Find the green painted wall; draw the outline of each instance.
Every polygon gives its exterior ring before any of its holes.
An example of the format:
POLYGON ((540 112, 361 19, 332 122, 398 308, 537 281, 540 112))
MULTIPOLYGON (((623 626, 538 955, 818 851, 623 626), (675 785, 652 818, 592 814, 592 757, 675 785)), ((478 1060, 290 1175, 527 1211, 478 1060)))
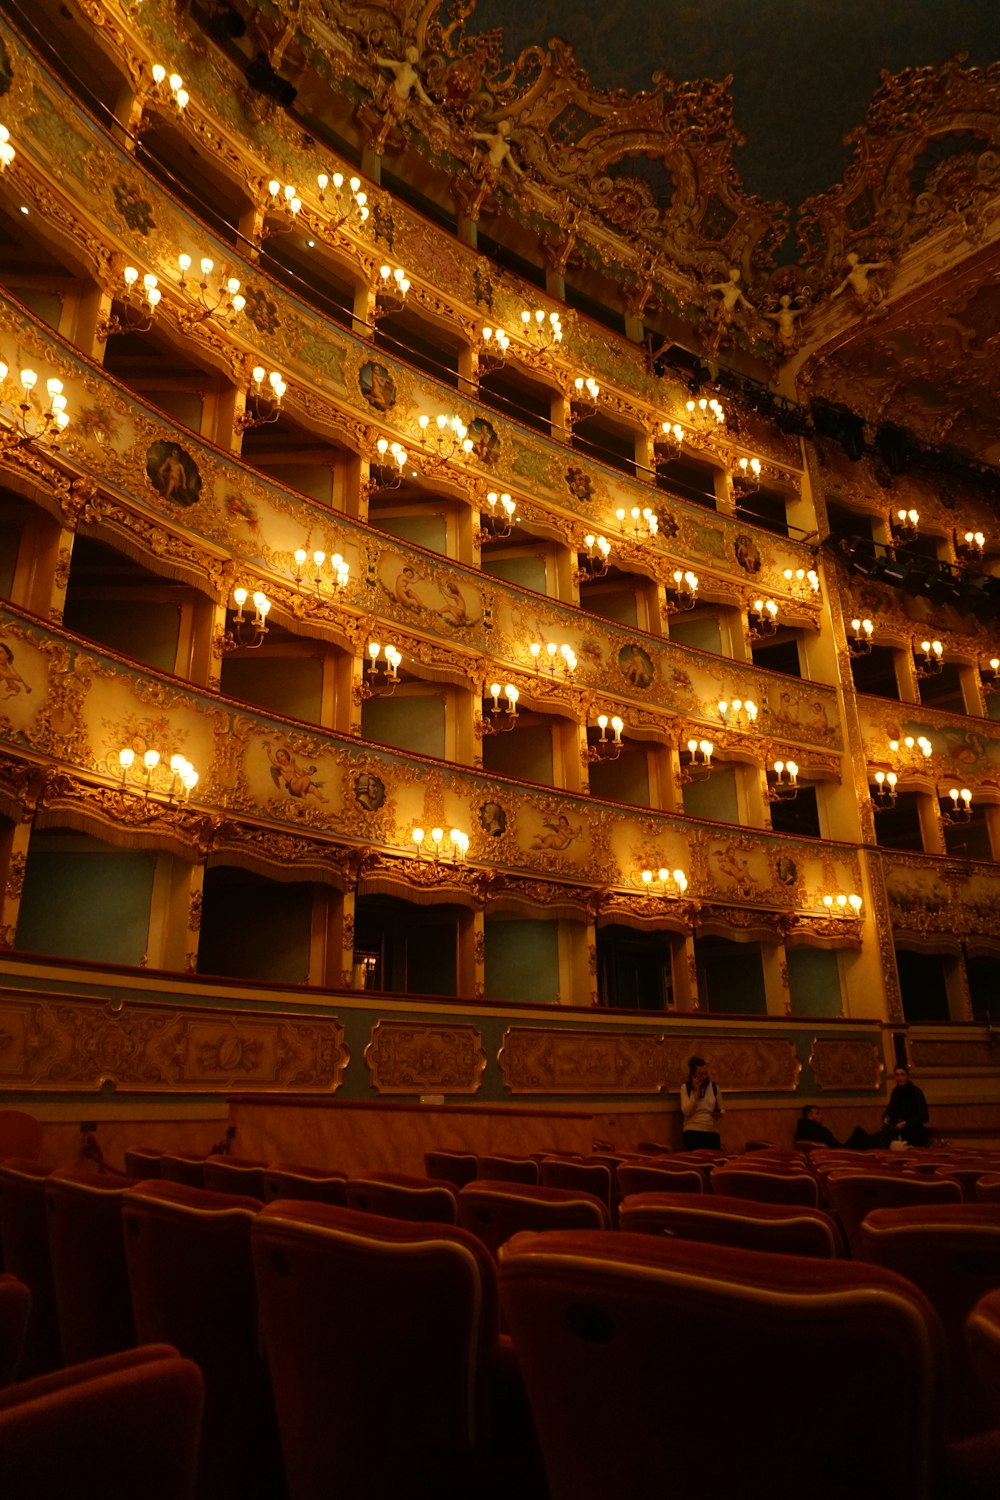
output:
POLYGON ((448 539, 446 519, 440 515, 421 516, 374 516, 373 521, 379 528, 392 535, 443 555, 447 555, 448 539))
POLYGON ((589 781, 592 794, 599 798, 619 801, 633 806, 650 807, 650 795, 647 757, 644 753, 624 754, 617 761, 595 762, 589 767, 589 781))
POLYGON ((529 556, 515 557, 492 557, 484 552, 482 564, 483 572, 544 594, 547 590, 547 578, 545 562, 543 558, 529 556))
POLYGON ((838 960, 836 952, 807 947, 795 947, 787 950, 787 961, 792 1014, 798 1016, 839 1017, 842 1003, 838 960))
POLYGON ((718 1014, 767 1014, 766 993, 761 955, 758 944, 740 944, 713 935, 695 939, 698 987, 701 1010, 718 1014))
POLYGON ((361 738, 381 744, 442 759, 445 755, 445 706, 441 698, 436 696, 378 697, 367 700, 362 706, 361 738))
POLYGON ((69 596, 63 622, 67 629, 85 636, 146 665, 158 670, 171 672, 175 671, 180 623, 180 608, 177 604, 113 599, 75 599, 69 596))
POLYGON ((316 724, 321 721, 323 666, 319 658, 249 657, 224 657, 221 672, 221 691, 225 694, 293 718, 316 724))
POLYGON ((519 727, 513 732, 487 736, 482 740, 483 766, 486 771, 529 780, 545 785, 553 785, 553 751, 551 730, 545 725, 524 728, 519 727))
POLYGON ((244 870, 223 867, 206 871, 198 962, 198 973, 250 979, 257 982, 304 983, 308 979, 313 898, 313 885, 304 882, 280 883, 244 870))
POLYGON ((549 1004, 556 1001, 559 990, 558 936, 556 923, 544 921, 505 921, 500 919, 485 922, 485 998, 512 1002, 549 1004))
POLYGON ((694 817, 736 824, 740 821, 735 772, 732 768, 719 768, 703 780, 683 785, 683 806, 685 814, 694 817))

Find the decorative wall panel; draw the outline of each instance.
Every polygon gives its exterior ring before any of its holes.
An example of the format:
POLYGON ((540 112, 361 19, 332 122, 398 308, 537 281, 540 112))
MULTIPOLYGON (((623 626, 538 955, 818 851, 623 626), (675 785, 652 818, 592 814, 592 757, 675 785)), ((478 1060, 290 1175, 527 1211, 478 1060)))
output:
POLYGON ((641 1094, 678 1090, 687 1075, 688 1058, 694 1053, 704 1056, 724 1092, 795 1091, 801 1066, 791 1041, 747 1037, 721 1038, 677 1034, 636 1036, 551 1029, 509 1027, 498 1058, 506 1087, 514 1094, 557 1094, 562 1095, 641 1094))
POLYGON ((880 1050, 876 1043, 859 1040, 846 1040, 813 1038, 809 1061, 817 1086, 823 1090, 863 1090, 876 1091, 881 1088, 884 1067, 880 1050))
POLYGON ((415 1093, 474 1094, 479 1090, 487 1062, 480 1031, 473 1025, 411 1023, 379 1020, 373 1028, 370 1042, 365 1050, 365 1059, 370 1070, 372 1086, 381 1094, 411 1094, 415 1093))

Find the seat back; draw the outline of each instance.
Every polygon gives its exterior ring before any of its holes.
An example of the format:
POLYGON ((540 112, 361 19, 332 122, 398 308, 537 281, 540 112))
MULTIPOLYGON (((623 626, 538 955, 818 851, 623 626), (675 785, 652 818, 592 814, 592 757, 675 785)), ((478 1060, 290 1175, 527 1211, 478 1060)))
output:
POLYGON ((253 1223, 252 1238, 263 1330, 273 1379, 291 1500, 326 1500, 332 1494, 390 1500, 404 1494, 461 1497, 484 1493, 476 1468, 485 1363, 498 1342, 495 1279, 491 1262, 476 1239, 454 1226, 417 1224, 323 1204, 277 1202, 268 1205, 253 1223))
POLYGON ((164 1180, 202 1189, 204 1186, 204 1158, 173 1154, 165 1152, 160 1156, 160 1177, 164 1180))
POLYGON ((256 1201, 164 1181, 143 1183, 127 1191, 123 1201, 124 1240, 137 1337, 142 1342, 168 1342, 201 1367, 207 1387, 199 1493, 207 1498, 266 1492, 266 1475, 275 1478, 276 1445, 266 1374, 259 1348, 256 1297, 250 1253, 250 1226, 261 1205, 256 1201))
POLYGON ((126 1263, 122 1223, 123 1196, 133 1184, 130 1179, 66 1169, 52 1173, 45 1181, 44 1189, 55 1300, 64 1363, 76 1364, 129 1348, 136 1342, 126 1263))
POLYGON ((691 1490, 764 1497, 789 1493, 802 1482, 812 1500, 885 1500, 886 1495, 928 1496, 937 1446, 942 1346, 935 1315, 916 1287, 879 1267, 746 1251, 626 1233, 560 1232, 518 1235, 500 1252, 500 1295, 534 1415, 553 1500, 606 1500, 606 1496, 678 1495, 691 1490), (739 1393, 720 1414, 721 1389, 739 1393))
POLYGON ((867 1215, 860 1227, 864 1258, 904 1275, 922 1289, 941 1319, 947 1341, 950 1365, 948 1426, 954 1436, 963 1437, 982 1430, 989 1423, 989 1410, 983 1398, 966 1346, 966 1320, 984 1295, 1000 1286, 1000 1205, 962 1203, 875 1209, 867 1215))
POLYGON ((961 1202, 961 1188, 957 1182, 943 1180, 862 1172, 831 1172, 827 1178, 826 1187, 829 1204, 841 1223, 851 1255, 855 1259, 865 1259, 865 1248, 860 1231, 862 1222, 868 1213, 878 1208, 954 1203, 961 1202))
POLYGON ((44 1376, 0 1392, 0 1466, 5 1500, 33 1500, 53 1496, 72 1496, 74 1500, 105 1500, 110 1495, 142 1494, 143 1500, 191 1500, 195 1486, 204 1383, 197 1366, 163 1346, 147 1346, 44 1376))
POLYGON ((814 1176, 806 1171, 789 1171, 717 1167, 712 1172, 711 1183, 713 1193, 731 1197, 740 1197, 766 1203, 789 1204, 817 1207, 819 1200, 818 1184, 814 1176))
POLYGON ((477 1159, 477 1180, 505 1181, 529 1184, 538 1184, 539 1180, 538 1162, 534 1157, 520 1158, 492 1155, 480 1155, 477 1159))
POLYGON ((544 1231, 551 1229, 608 1228, 610 1223, 608 1210, 602 1201, 589 1194, 539 1185, 477 1180, 460 1190, 458 1197, 459 1223, 478 1237, 495 1258, 504 1242, 522 1230, 544 1231))
POLYGON ((704 1193, 704 1177, 702 1173, 692 1168, 657 1166, 636 1162, 622 1162, 617 1169, 618 1186, 622 1198, 641 1193, 704 1193))
POLYGON ((478 1163, 475 1154, 434 1150, 423 1153, 427 1176, 452 1183, 456 1188, 460 1188, 477 1177, 478 1163))
POLYGON ((347 1207, 388 1217, 426 1223, 457 1224, 457 1191, 451 1182, 398 1174, 379 1174, 349 1178, 345 1185, 347 1207))
POLYGON ((958 1181, 964 1201, 973 1203, 977 1201, 976 1187, 980 1179, 989 1174, 989 1167, 982 1163, 956 1162, 958 1163, 939 1164, 935 1167, 933 1175, 938 1178, 958 1181))
POLYGON ((27 1286, 12 1275, 0 1273, 0 1389, 17 1380, 20 1368, 30 1312, 31 1298, 27 1286))
POLYGON ((977 1202, 1000 1202, 1000 1174, 994 1168, 991 1172, 979 1177, 975 1185, 975 1196, 977 1202))
POLYGON ((578 1193, 587 1193, 600 1200, 611 1214, 614 1183, 611 1171, 607 1165, 590 1161, 555 1158, 543 1158, 539 1165, 539 1181, 542 1186, 552 1187, 578 1193))
POLYGON ((161 1177, 161 1159, 164 1153, 159 1148, 132 1147, 124 1149, 124 1167, 126 1175, 137 1181, 144 1180, 157 1179, 161 1177))
POLYGON ((1000 1287, 988 1292, 979 1300, 966 1321, 966 1342, 970 1361, 977 1375, 980 1397, 990 1411, 994 1427, 1000 1427, 1000 1287))
POLYGON ((265 1196, 264 1174, 268 1163, 262 1161, 211 1155, 203 1163, 204 1188, 210 1192, 229 1193, 255 1198, 263 1203, 265 1196))
POLYGON ((619 1211, 619 1225, 622 1230, 668 1236, 765 1252, 829 1258, 843 1258, 844 1248, 840 1232, 833 1217, 817 1207, 766 1203, 744 1198, 652 1192, 623 1198, 619 1211))
POLYGON ((0 1247, 4 1269, 27 1286, 31 1295, 31 1311, 22 1362, 22 1377, 27 1378, 58 1368, 62 1361, 52 1273, 44 1192, 49 1169, 32 1160, 11 1159, 0 1163, 0 1247))
POLYGON ((346 1174, 319 1168, 277 1164, 267 1168, 264 1174, 265 1201, 272 1201, 278 1197, 301 1201, 315 1201, 346 1205, 346 1174))
POLYGON ((42 1141, 42 1127, 35 1117, 23 1111, 12 1109, 0 1109, 0 1161, 10 1158, 22 1160, 37 1160, 41 1153, 42 1141))

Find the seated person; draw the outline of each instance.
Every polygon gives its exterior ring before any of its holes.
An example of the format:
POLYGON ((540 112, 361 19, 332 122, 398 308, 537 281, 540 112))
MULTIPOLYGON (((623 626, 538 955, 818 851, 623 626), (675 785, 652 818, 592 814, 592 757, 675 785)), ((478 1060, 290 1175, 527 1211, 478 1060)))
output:
MULTIPOLYGON (((831 1149, 839 1149, 841 1145, 827 1126, 822 1123, 821 1111, 818 1106, 806 1105, 802 1111, 802 1115, 796 1126, 795 1142, 815 1142, 831 1149)), ((867 1132, 860 1126, 855 1128, 847 1142, 843 1143, 847 1149, 864 1149, 873 1144, 877 1144, 879 1138, 870 1138, 867 1132)))
POLYGON ((889 1146, 895 1141, 901 1141, 912 1146, 925 1146, 928 1142, 926 1127, 929 1115, 928 1108, 924 1094, 910 1079, 908 1067, 901 1065, 894 1069, 895 1086, 891 1094, 883 1119, 881 1142, 882 1146, 889 1146))

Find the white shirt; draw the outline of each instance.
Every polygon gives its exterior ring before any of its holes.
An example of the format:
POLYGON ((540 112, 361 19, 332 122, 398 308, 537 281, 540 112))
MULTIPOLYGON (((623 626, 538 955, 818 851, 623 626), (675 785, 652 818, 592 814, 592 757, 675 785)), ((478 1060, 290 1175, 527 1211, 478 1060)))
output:
POLYGON ((721 1093, 713 1082, 708 1082, 704 1095, 699 1099, 697 1087, 692 1093, 686 1083, 681 1086, 680 1095, 684 1130, 704 1132, 716 1132, 718 1128, 715 1112, 724 1114, 721 1093))

